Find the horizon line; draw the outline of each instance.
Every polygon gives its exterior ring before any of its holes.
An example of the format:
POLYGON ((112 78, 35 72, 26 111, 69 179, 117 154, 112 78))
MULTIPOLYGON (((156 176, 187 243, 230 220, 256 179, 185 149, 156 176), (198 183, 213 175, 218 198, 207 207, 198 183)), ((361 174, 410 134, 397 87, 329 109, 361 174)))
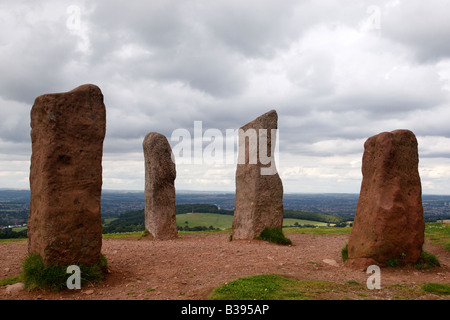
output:
MULTIPOLYGON (((292 194, 317 195, 324 194, 331 194, 354 195, 359 195, 359 192, 284 192, 285 195, 292 194)), ((179 190, 175 190, 175 192, 184 193, 202 193, 209 194, 213 193, 218 194, 218 193, 235 194, 235 191, 206 190, 193 190, 181 189, 179 190)), ((129 189, 102 189, 102 193, 104 192, 111 193, 115 192, 120 193, 145 193, 145 190, 129 189)), ((30 191, 30 189, 18 188, 0 188, 0 191, 30 191)), ((422 195, 431 196, 450 196, 450 194, 442 194, 426 193, 422 193, 422 195)))

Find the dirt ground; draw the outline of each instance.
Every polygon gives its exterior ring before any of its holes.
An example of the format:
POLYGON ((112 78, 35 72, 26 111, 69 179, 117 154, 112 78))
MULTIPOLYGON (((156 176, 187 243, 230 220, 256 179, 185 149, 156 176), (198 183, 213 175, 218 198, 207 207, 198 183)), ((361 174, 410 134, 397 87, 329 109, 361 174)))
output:
MULTIPOLYGON (((80 290, 65 290, 55 293, 47 292, 40 289, 24 290, 14 294, 7 294, 6 286, 0 287, 0 300, 140 300, 206 300, 213 288, 245 276, 273 273, 297 278, 301 280, 315 280, 330 281, 340 284, 356 282, 365 286, 369 275, 362 271, 356 271, 344 267, 340 255, 341 250, 348 240, 348 235, 318 235, 290 233, 286 235, 293 241, 293 246, 281 246, 257 240, 251 241, 229 241, 229 232, 203 233, 181 235, 179 239, 167 241, 139 240, 135 238, 127 240, 107 239, 103 241, 102 251, 108 261, 109 272, 104 281, 94 284, 88 284, 80 290), (328 264, 326 259, 335 260, 337 265, 328 264)), ((365 288, 364 294, 356 294, 337 290, 321 295, 321 299, 371 299, 388 300, 398 298, 399 292, 391 288, 418 288, 421 284, 429 282, 450 283, 450 252, 444 250, 441 246, 425 243, 424 249, 436 255, 441 263, 441 267, 428 270, 417 270, 413 267, 381 269, 381 290, 369 290, 365 288)), ((21 267, 21 263, 27 252, 27 241, 0 243, 0 279, 19 274, 21 267)), ((450 297, 424 293, 419 296, 408 296, 407 290, 402 290, 408 299, 450 299, 450 297)))

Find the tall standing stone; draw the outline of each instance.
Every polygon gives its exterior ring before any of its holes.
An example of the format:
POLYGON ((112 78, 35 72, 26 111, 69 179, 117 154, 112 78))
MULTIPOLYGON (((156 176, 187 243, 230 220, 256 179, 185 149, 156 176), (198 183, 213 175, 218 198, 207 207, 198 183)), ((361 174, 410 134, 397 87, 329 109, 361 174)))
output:
POLYGON ((175 197, 175 188, 176 168, 170 144, 165 136, 155 132, 150 132, 145 138, 143 142, 144 155, 145 159, 145 227, 156 240, 163 240, 172 239, 177 237, 175 197))
POLYGON ((42 257, 46 265, 58 265, 65 266, 73 264, 95 265, 100 262, 102 239, 101 208, 102 166, 103 143, 106 129, 106 113, 101 90, 97 86, 88 84, 65 93, 47 94, 37 97, 31 111, 31 128, 32 151, 30 173, 30 183, 31 197, 28 224, 28 245, 29 253, 37 253, 42 257))
POLYGON ((239 153, 236 174, 236 185, 235 208, 232 227, 233 231, 233 239, 256 239, 265 228, 276 229, 282 229, 283 217, 283 189, 282 182, 277 172, 274 160, 274 154, 278 117, 276 111, 272 110, 262 115, 256 119, 240 128, 239 139, 239 153))
POLYGON ((348 258, 346 266, 363 269, 372 264, 382 265, 390 259, 396 259, 400 262, 407 263, 416 263, 420 255, 424 239, 424 224, 422 200, 421 182, 418 170, 418 144, 415 136, 410 130, 398 130, 391 132, 384 132, 370 138, 365 143, 362 164, 362 170, 363 178, 353 226, 348 245, 348 258))

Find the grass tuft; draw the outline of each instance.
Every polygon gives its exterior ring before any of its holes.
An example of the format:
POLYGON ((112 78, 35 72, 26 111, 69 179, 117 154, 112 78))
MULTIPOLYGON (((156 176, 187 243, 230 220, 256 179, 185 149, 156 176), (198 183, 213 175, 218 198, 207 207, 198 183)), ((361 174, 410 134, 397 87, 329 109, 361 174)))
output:
POLYGON ((16 275, 17 276, 11 276, 6 278, 0 279, 0 287, 2 286, 11 285, 16 283, 21 282, 21 277, 16 275))
POLYGON ((450 284, 432 283, 426 283, 422 285, 422 289, 427 292, 438 294, 450 295, 450 284))
POLYGON ((399 267, 400 265, 399 259, 395 257, 393 258, 392 258, 386 261, 385 264, 390 267, 399 267))
POLYGON ((292 241, 288 238, 285 237, 282 231, 282 230, 275 228, 271 229, 267 228, 265 228, 261 233, 257 239, 267 241, 273 243, 284 245, 291 245, 292 241))
MULTIPOLYGON (((70 275, 66 272, 68 267, 57 266, 59 265, 49 266, 45 266, 42 257, 38 254, 29 254, 24 260, 22 264, 22 271, 20 276, 26 287, 31 289, 36 288, 41 288, 52 291, 56 291, 64 289, 67 284, 67 280, 70 275)), ((105 272, 106 274, 107 260, 102 254, 100 261, 97 265, 91 266, 79 265, 81 273, 81 285, 83 285, 87 282, 94 282, 103 279, 105 272)))
POLYGON ((419 259, 415 265, 415 268, 420 270, 425 269, 429 269, 435 267, 439 267, 440 263, 437 257, 434 255, 423 250, 419 258, 419 259))
MULTIPOLYGON (((432 254, 425 251, 422 251, 420 256, 418 260, 414 265, 415 268, 419 270, 428 269, 435 267, 439 267, 440 263, 436 256, 432 254)), ((401 267, 407 265, 404 261, 405 254, 402 254, 398 257, 394 257, 384 262, 389 267, 401 267)))
POLYGON ((214 289, 209 296, 209 299, 216 300, 312 300, 317 298, 322 294, 326 295, 331 292, 338 289, 339 286, 332 282, 325 281, 305 280, 300 280, 296 278, 287 278, 281 275, 273 274, 264 274, 254 276, 244 277, 228 283, 214 289))
POLYGON ((142 240, 141 239, 152 235, 150 233, 147 229, 143 231, 142 232, 138 238, 138 240, 142 240))
POLYGON ((277 295, 277 293, 289 280, 281 276, 273 274, 268 274, 264 275, 260 275, 242 278, 226 284, 215 289, 210 296, 210 299, 217 300, 273 300, 277 295))
POLYGON ((348 258, 348 242, 341 251, 341 257, 343 262, 345 262, 348 258))

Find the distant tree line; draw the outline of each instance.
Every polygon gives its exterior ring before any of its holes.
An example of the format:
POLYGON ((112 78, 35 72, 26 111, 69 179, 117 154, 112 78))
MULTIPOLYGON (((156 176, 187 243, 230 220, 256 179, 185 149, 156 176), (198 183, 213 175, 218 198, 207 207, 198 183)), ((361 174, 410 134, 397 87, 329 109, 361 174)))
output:
POLYGON ((426 222, 433 223, 431 222, 436 222, 440 220, 445 220, 449 219, 449 216, 447 215, 435 215, 437 216, 428 217, 424 217, 424 221, 426 222))
POLYGON ((328 214, 323 213, 309 212, 300 211, 292 210, 284 210, 283 218, 289 218, 315 221, 322 222, 330 224, 334 224, 338 227, 345 227, 347 221, 353 221, 354 218, 352 216, 328 214))
POLYGON ((183 226, 177 226, 177 230, 180 231, 206 231, 219 230, 219 228, 214 228, 212 225, 208 227, 204 226, 198 226, 190 227, 187 225, 183 226))
POLYGON ((207 204, 178 204, 180 205, 176 205, 176 214, 195 213, 212 213, 228 215, 233 215, 235 211, 231 210, 219 209, 217 205, 207 204))
MULTIPOLYGON (((115 233, 126 232, 145 231, 145 210, 140 210, 123 213, 121 213, 117 219, 105 224, 103 219, 102 226, 103 224, 102 233, 115 233)), ((233 211, 229 210, 219 209, 216 205, 204 204, 181 204, 176 206, 176 214, 182 214, 195 212, 196 213, 212 213, 228 215, 233 215, 233 211)), ((215 230, 213 226, 208 227, 202 226, 183 226, 178 228, 179 231, 196 231, 215 230)))
MULTIPOLYGON (((102 220, 102 233, 115 233, 128 232, 145 231, 145 216, 144 209, 140 210, 132 211, 120 214, 117 219, 113 220, 106 224, 103 216, 102 220)), ((308 212, 292 210, 284 210, 284 218, 289 218, 307 220, 317 221, 344 227, 347 221, 353 220, 353 216, 344 216, 329 214, 308 212)), ((219 209, 217 205, 209 204, 180 204, 176 206, 176 214, 193 213, 212 213, 228 215, 233 215, 234 211, 232 210, 219 209)), ((27 231, 25 230, 18 232, 13 231, 10 229, 0 230, 0 239, 11 238, 27 238, 27 231)), ((177 227, 179 231, 196 231, 215 230, 214 226, 190 226, 186 225, 177 227)))
POLYGON ((111 233, 131 232, 140 231, 145 231, 145 214, 144 210, 136 210, 138 211, 133 211, 120 214, 118 218, 114 220, 107 224, 105 224, 102 218, 102 234, 111 233))
POLYGON ((27 238, 27 229, 26 229, 19 231, 13 231, 12 228, 5 228, 7 229, 0 230, 0 239, 25 238, 27 238))

